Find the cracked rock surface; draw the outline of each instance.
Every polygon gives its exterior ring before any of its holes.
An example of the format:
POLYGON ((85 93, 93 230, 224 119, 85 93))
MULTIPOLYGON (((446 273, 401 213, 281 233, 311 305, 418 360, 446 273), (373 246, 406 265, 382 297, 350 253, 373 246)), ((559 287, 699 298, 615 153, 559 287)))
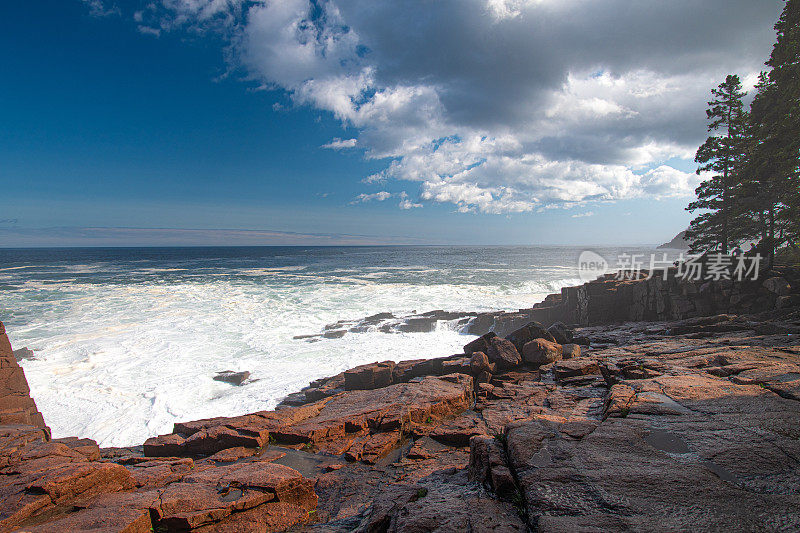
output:
POLYGON ((576 357, 562 358, 562 346, 553 342, 542 324, 527 324, 504 339, 490 334, 468 344, 464 353, 441 359, 374 363, 319 381, 275 410, 175 424, 174 433, 151 438, 142 447, 101 449, 90 439, 51 439, 47 429, 29 424, 0 425, 0 531, 286 531, 330 532, 699 531, 800 531, 800 352, 798 311, 784 310, 766 315, 722 315, 667 322, 631 322, 558 331, 562 335, 589 340, 576 357), (517 349, 533 342, 538 352, 556 356, 523 358, 517 349))

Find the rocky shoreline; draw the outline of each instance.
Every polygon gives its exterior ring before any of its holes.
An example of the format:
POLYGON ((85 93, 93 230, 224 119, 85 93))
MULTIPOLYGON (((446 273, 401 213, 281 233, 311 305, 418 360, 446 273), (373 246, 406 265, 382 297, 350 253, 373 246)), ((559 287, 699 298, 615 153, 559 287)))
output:
POLYGON ((276 410, 175 424, 172 434, 153 437, 139 447, 100 449, 91 439, 53 439, 32 398, 4 331, 0 327, 0 531, 308 531, 331 532, 360 531, 617 531, 740 530, 798 531, 800 520, 800 273, 778 268, 756 282, 686 282, 674 276, 619 281, 609 278, 564 290, 532 308, 514 313, 423 314, 411 317, 378 316, 338 324, 325 331, 341 336, 369 321, 424 329, 435 320, 462 320, 466 331, 480 336, 457 354, 446 358, 377 362, 317 381, 285 400, 276 410))
POLYGON ((386 312, 354 320, 343 320, 326 326, 322 332, 295 336, 312 342, 327 338, 339 338, 351 333, 359 333, 373 328, 386 333, 403 332, 434 332, 439 322, 449 322, 451 326, 466 334, 481 335, 491 331, 500 336, 505 336, 532 321, 548 325, 558 322, 582 326, 602 325, 632 321, 674 321, 697 317, 721 314, 751 315, 800 306, 800 274, 797 269, 777 267, 762 274, 759 279, 736 282, 729 279, 709 280, 704 279, 696 280, 680 276, 676 268, 647 272, 625 273, 625 279, 617 280, 618 274, 610 274, 583 285, 563 288, 559 293, 548 295, 545 300, 528 309, 521 309, 515 312, 457 312, 438 310, 401 316, 386 312))

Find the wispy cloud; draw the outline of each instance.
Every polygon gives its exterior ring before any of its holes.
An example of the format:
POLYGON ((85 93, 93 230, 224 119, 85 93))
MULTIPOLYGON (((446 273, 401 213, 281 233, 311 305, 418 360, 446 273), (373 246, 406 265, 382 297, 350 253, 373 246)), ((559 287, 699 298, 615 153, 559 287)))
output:
POLYGON ((105 17, 117 15, 121 15, 121 12, 119 8, 115 3, 102 0, 81 0, 88 7, 90 15, 97 17, 105 17))
POLYGON ((391 193, 387 191, 380 191, 380 192, 368 194, 366 193, 359 194, 351 203, 352 205, 374 201, 382 202, 394 197, 400 199, 398 206, 400 209, 407 210, 423 207, 422 203, 416 203, 412 201, 406 191, 402 191, 398 193, 391 193))
POLYGON ((329 149, 338 150, 355 148, 357 145, 357 139, 353 138, 344 140, 337 138, 328 143, 321 146, 322 148, 329 149))
POLYGON ((366 193, 359 194, 350 204, 364 203, 374 201, 382 202, 392 197, 394 194, 387 191, 382 191, 368 194, 366 193))
POLYGON ((575 218, 583 218, 590 217, 594 216, 595 213, 591 211, 586 211, 588 212, 574 214, 570 217, 575 218))
POLYGON ((158 37, 161 35, 161 30, 157 28, 153 28, 148 26, 138 25, 137 30, 140 34, 151 35, 158 37))

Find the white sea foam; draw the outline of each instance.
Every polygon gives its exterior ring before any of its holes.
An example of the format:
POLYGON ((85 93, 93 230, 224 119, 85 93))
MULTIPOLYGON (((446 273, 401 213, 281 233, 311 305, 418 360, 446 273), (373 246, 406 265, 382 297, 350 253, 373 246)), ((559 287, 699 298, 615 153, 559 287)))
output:
POLYGON ((343 319, 357 319, 387 310, 400 315, 434 309, 465 310, 515 309, 530 306, 554 285, 527 283, 516 287, 461 285, 380 284, 353 277, 331 277, 324 283, 252 283, 210 279, 203 283, 104 285, 61 283, 57 293, 44 283, 31 283, 27 289, 12 292, 6 307, 27 306, 29 317, 25 324, 10 331, 14 346, 34 349, 36 360, 22 361, 35 399, 56 437, 74 435, 94 438, 103 446, 137 445, 150 436, 171 431, 173 422, 215 416, 227 416, 273 408, 282 397, 307 385, 312 379, 335 374, 356 365, 379 360, 443 356, 458 352, 468 339, 451 324, 442 322, 433 333, 350 333, 341 338, 311 342, 293 339, 294 335, 319 333, 325 325, 343 319), (211 379, 222 370, 250 370, 254 381, 242 387, 234 387, 211 379))
POLYGON ((300 390, 311 381, 367 362, 441 356, 458 353, 470 338, 460 333, 457 321, 440 321, 431 333, 384 333, 375 327, 366 332, 310 342, 294 336, 321 333, 326 325, 342 320, 356 320, 388 310, 398 316, 440 309, 451 311, 515 310, 526 308, 565 286, 579 284, 571 250, 480 250, 459 255, 447 248, 448 264, 438 250, 405 251, 356 249, 347 251, 289 250, 286 259, 266 252, 231 260, 174 254, 169 259, 145 260, 120 252, 109 261, 95 261, 97 254, 62 264, 46 258, 35 266, 23 259, 0 271, 0 282, 14 287, 3 292, 0 311, 14 346, 33 348, 36 359, 22 361, 34 398, 56 437, 75 436, 95 438, 103 447, 139 444, 149 436, 169 432, 176 421, 239 414, 273 408, 286 394, 300 390), (253 380, 240 388, 212 380, 222 370, 250 370, 253 380), (541 254, 550 254, 547 261, 536 261, 541 254), (486 261, 474 261, 476 252, 486 261))

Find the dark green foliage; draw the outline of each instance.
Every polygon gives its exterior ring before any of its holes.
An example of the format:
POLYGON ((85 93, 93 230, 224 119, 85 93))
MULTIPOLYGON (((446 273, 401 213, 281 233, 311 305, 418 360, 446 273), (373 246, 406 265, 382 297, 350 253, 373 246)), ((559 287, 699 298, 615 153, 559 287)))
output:
POLYGON ((687 239, 691 241, 691 250, 695 252, 703 250, 718 250, 726 254, 732 242, 737 240, 735 219, 739 210, 734 207, 738 199, 737 174, 742 163, 745 146, 746 118, 743 101, 744 95, 739 77, 730 74, 712 93, 715 98, 708 103, 707 115, 709 122, 708 131, 713 133, 698 150, 694 160, 700 164, 696 173, 711 173, 710 177, 697 188, 697 201, 691 203, 687 208, 690 212, 700 209, 705 211, 692 222, 686 234, 687 239))
POLYGON ((692 243, 692 251, 720 251, 724 253, 733 245, 749 239, 758 240, 759 250, 772 265, 776 248, 786 245, 796 250, 800 249, 800 0, 788 0, 776 26, 777 40, 767 64, 769 70, 761 74, 749 113, 744 112, 741 102, 743 96, 737 76, 730 76, 714 92, 715 99, 708 104, 709 131, 716 132, 698 150, 696 160, 700 165, 697 173, 712 172, 712 176, 697 189, 698 199, 686 209, 703 211, 691 224, 687 237, 692 243))
POLYGON ((775 248, 787 243, 797 247, 800 230, 800 104, 800 0, 789 0, 776 26, 777 40, 767 65, 771 69, 761 75, 754 100, 751 107, 750 138, 746 159, 745 180, 751 200, 750 213, 753 223, 749 236, 760 239, 764 250, 772 265, 775 248))
POLYGON ((746 224, 743 228, 746 237, 759 240, 761 251, 770 258, 777 243, 775 237, 778 232, 779 220, 784 209, 781 200, 787 192, 781 189, 786 185, 780 163, 776 155, 780 148, 781 138, 776 131, 776 116, 771 108, 776 107, 780 96, 766 74, 762 73, 751 109, 751 118, 749 124, 749 138, 746 159, 741 178, 743 189, 746 193, 745 209, 748 216, 746 224))
POLYGON ((800 268, 800 247, 786 247, 776 252, 775 259, 775 263, 784 266, 790 266, 796 268, 800 268))

